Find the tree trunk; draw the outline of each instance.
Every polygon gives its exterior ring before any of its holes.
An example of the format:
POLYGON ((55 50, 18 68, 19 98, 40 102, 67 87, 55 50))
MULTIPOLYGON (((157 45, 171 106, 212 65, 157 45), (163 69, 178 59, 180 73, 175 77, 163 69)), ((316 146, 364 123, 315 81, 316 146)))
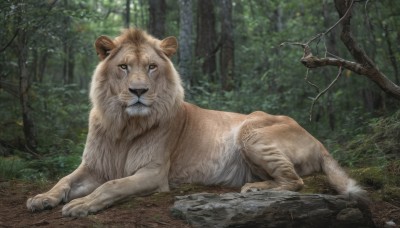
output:
POLYGON ((215 73, 216 69, 216 53, 218 49, 216 44, 217 44, 216 32, 215 27, 215 21, 214 2, 209 0, 198 0, 197 15, 198 16, 197 23, 197 30, 196 49, 195 51, 196 57, 202 60, 202 73, 207 75, 210 82, 216 82, 216 77, 215 73))
POLYGON ((395 83, 398 84, 400 84, 399 72, 396 58, 395 51, 393 51, 392 43, 390 38, 389 29, 387 25, 383 25, 382 20, 381 22, 382 26, 385 34, 388 51, 390 61, 392 65, 394 72, 395 83))
POLYGON ((220 62, 221 80, 222 90, 229 91, 233 89, 234 69, 234 39, 233 35, 232 12, 232 0, 221 0, 221 15, 222 19, 221 28, 221 43, 220 62))
POLYGON ((39 69, 38 73, 38 77, 37 79, 39 83, 42 83, 43 81, 45 71, 47 63, 47 61, 49 53, 46 51, 43 52, 45 53, 41 53, 41 56, 39 62, 38 71, 39 69))
POLYGON ((74 53, 73 48, 74 50, 73 44, 70 42, 68 46, 68 57, 67 62, 68 66, 67 83, 68 84, 72 84, 74 80, 74 68, 75 64, 74 57, 74 53))
POLYGON ((74 49, 72 39, 69 37, 71 36, 70 29, 71 25, 71 21, 69 17, 66 17, 64 23, 65 23, 65 27, 63 45, 64 56, 63 67, 63 80, 64 84, 69 84, 73 83, 74 77, 74 68, 75 64, 74 57, 74 49))
POLYGON ((68 40, 68 35, 66 35, 66 38, 67 40, 65 40, 63 45, 64 45, 63 49, 64 53, 63 70, 63 81, 65 85, 73 83, 74 73, 74 63, 73 44, 70 42, 68 40))
POLYGON ((28 57, 27 34, 26 30, 21 30, 19 34, 17 39, 18 43, 17 43, 19 75, 19 95, 20 101, 23 120, 23 130, 27 147, 30 151, 30 152, 34 151, 37 146, 36 135, 35 129, 33 121, 31 117, 31 110, 29 104, 29 99, 30 79, 28 71, 27 61, 28 57))
POLYGON ((159 39, 163 39, 165 35, 165 28, 166 8, 166 4, 165 0, 150 0, 149 3, 149 20, 148 29, 150 33, 154 36, 159 39))
POLYGON ((190 82, 192 78, 192 55, 193 57, 192 50, 192 26, 193 22, 192 11, 192 0, 179 0, 180 8, 180 29, 179 38, 180 42, 179 57, 179 71, 184 83, 186 88, 190 88, 190 82))
POLYGON ((130 0, 126 0, 125 12, 124 19, 124 26, 125 28, 129 28, 130 26, 130 2, 131 2, 130 0))
POLYGON ((39 65, 39 61, 38 52, 37 48, 32 48, 32 61, 31 68, 30 73, 31 71, 31 78, 34 79, 32 80, 37 82, 38 80, 38 74, 39 68, 38 70, 39 65))
POLYGON ((64 39, 63 44, 63 65, 62 76, 63 84, 67 84, 67 78, 68 66, 67 62, 68 56, 68 50, 67 43, 64 39))
MULTIPOLYGON (((327 93, 327 97, 326 110, 328 114, 328 122, 331 130, 333 131, 335 128, 335 113, 334 103, 332 98, 332 94, 330 90, 328 90, 327 93)), ((334 55, 334 56, 338 56, 339 55, 337 49, 335 35, 336 37, 336 33, 333 29, 328 35, 327 33, 326 44, 327 52, 334 55)), ((332 21, 330 15, 331 10, 330 12, 331 7, 330 6, 331 2, 328 0, 324 0, 323 3, 323 11, 324 23, 324 27, 328 28, 332 23, 332 21)), ((328 85, 331 79, 325 77, 325 81, 328 85)))

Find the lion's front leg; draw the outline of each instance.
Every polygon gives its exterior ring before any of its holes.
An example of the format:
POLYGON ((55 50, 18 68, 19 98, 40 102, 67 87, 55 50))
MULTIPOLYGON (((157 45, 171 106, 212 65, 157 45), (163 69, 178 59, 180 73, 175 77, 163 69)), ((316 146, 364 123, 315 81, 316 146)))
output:
POLYGON ((134 196, 147 195, 156 192, 169 191, 168 180, 168 173, 167 169, 161 167, 157 168, 151 167, 153 168, 143 168, 131 176, 106 182, 90 194, 85 197, 73 200, 62 208, 62 212, 63 216, 82 217, 86 216, 90 213, 94 213, 111 205, 117 201, 130 196, 134 196))
POLYGON ((63 202, 67 202, 78 197, 84 196, 90 193, 101 184, 90 172, 86 166, 81 164, 74 172, 63 178, 50 190, 48 192, 36 195, 36 196, 28 199, 26 204, 28 209, 32 211, 38 211, 52 208, 56 206, 63 201, 63 202))

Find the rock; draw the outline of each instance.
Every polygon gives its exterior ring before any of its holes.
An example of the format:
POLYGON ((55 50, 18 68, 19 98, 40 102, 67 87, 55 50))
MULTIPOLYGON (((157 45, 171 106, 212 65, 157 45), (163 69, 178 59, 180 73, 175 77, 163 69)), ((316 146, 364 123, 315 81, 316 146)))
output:
POLYGON ((171 212, 174 217, 185 220, 194 227, 293 227, 374 227, 368 207, 364 204, 353 201, 349 201, 340 196, 317 194, 303 194, 295 192, 283 191, 258 191, 260 192, 238 193, 226 193, 221 195, 208 193, 201 193, 177 197, 171 212))

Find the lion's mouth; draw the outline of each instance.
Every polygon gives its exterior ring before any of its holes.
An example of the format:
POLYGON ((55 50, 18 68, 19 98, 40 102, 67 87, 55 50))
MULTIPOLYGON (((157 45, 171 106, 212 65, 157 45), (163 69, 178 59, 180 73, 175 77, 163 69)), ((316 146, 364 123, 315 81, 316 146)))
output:
POLYGON ((139 101, 132 104, 128 104, 126 107, 125 111, 131 116, 146 116, 150 113, 150 109, 148 104, 147 106, 146 104, 139 101))
POLYGON ((126 107, 147 107, 149 106, 139 101, 137 102, 129 105, 126 107))

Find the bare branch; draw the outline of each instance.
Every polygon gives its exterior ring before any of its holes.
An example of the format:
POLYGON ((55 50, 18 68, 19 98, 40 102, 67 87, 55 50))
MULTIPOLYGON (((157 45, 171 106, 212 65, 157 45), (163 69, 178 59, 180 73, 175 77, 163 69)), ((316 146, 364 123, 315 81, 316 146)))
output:
MULTIPOLYGON (((357 42, 353 37, 351 31, 350 22, 352 14, 351 13, 344 13, 344 11, 348 12, 347 6, 347 0, 335 0, 335 5, 340 17, 344 18, 341 23, 342 25, 342 30, 340 38, 345 45, 348 50, 352 55, 355 60, 361 65, 363 69, 361 74, 367 77, 374 82, 384 91, 396 99, 400 100, 400 87, 393 82, 375 66, 375 64, 359 46, 357 42)), ((348 8, 351 8, 351 4, 350 6, 348 8)))
MULTIPOLYGON (((375 66, 375 64, 359 46, 351 32, 350 22, 352 14, 352 8, 354 4, 355 0, 334 0, 335 6, 340 18, 337 22, 323 33, 320 33, 314 36, 305 43, 293 42, 285 42, 280 45, 283 46, 287 44, 300 46, 305 50, 300 62, 308 68, 314 68, 326 66, 337 66, 345 68, 354 72, 360 75, 366 76, 369 79, 374 82, 384 91, 396 99, 400 100, 400 86, 391 81, 388 77, 375 66), (310 43, 324 36, 339 24, 343 25, 340 38, 355 60, 355 62, 342 59, 332 55, 335 58, 326 57, 327 51, 325 53, 325 57, 321 58, 314 56, 310 47, 310 43)), ((365 5, 365 9, 368 2, 368 0, 365 5)), ((306 83, 310 84, 308 79, 306 83)))
POLYGON ((5 46, 0 49, 0 53, 7 49, 12 43, 17 36, 19 32, 19 29, 17 29, 14 34, 12 38, 10 40, 5 46))
POLYGON ((312 119, 313 109, 316 102, 320 97, 324 94, 337 82, 339 78, 342 75, 343 69, 340 65, 338 72, 338 73, 334 80, 322 91, 314 98, 313 98, 309 113, 309 120, 311 121, 312 119))
POLYGON ((320 92, 320 88, 315 84, 308 80, 309 70, 308 68, 306 74, 306 75, 304 80, 310 85, 314 87, 316 90, 318 94, 320 92))
POLYGON ((316 35, 304 44, 308 46, 309 44, 315 40, 324 36, 327 34, 333 29, 341 22, 344 20, 344 19, 348 14, 351 9, 352 5, 353 7, 354 1, 355 0, 352 0, 349 7, 342 17, 332 26, 324 32, 322 33, 320 33, 316 35))

